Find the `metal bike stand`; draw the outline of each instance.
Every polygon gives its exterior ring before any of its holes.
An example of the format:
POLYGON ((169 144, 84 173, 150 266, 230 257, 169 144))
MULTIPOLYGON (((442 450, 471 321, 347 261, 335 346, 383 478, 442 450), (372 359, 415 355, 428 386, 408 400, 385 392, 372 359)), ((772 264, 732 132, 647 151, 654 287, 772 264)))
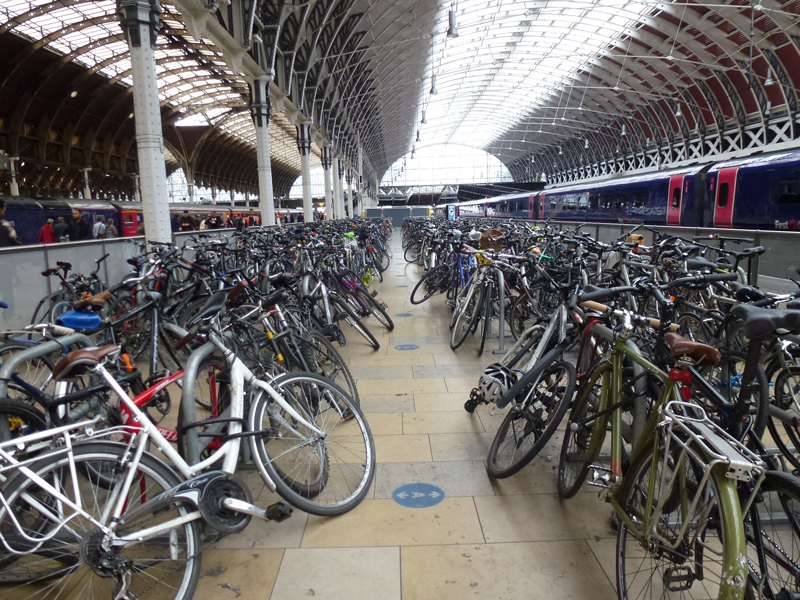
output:
POLYGON ((506 354, 505 344, 504 346, 505 332, 504 328, 505 308, 504 273, 498 269, 499 301, 499 321, 498 328, 499 344, 497 349, 493 350, 493 354, 506 354))

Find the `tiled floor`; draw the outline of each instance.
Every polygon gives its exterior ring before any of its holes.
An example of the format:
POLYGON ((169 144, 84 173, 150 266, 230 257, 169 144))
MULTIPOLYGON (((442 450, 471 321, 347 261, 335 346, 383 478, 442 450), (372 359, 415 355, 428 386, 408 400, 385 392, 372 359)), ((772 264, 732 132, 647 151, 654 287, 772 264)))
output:
MULTIPOLYGON (((225 538, 203 556, 203 574, 196 599, 331 600, 591 599, 613 598, 614 534, 610 527, 609 510, 590 489, 567 502, 558 499, 555 478, 561 438, 559 434, 533 463, 512 478, 492 482, 483 464, 501 417, 485 406, 471 415, 462 408, 484 367, 499 358, 487 351, 480 359, 471 340, 455 353, 449 349, 450 310, 439 296, 418 307, 407 301, 421 271, 403 261, 398 232, 393 243, 395 259, 377 288, 397 326, 389 333, 371 318, 365 321, 382 345, 374 352, 354 330, 346 331, 348 344, 340 349, 358 383, 363 408, 374 434, 378 464, 374 485, 366 500, 345 516, 327 519, 296 512, 283 524, 253 522, 243 533, 225 538), (445 499, 436 506, 421 509, 405 508, 392 499, 393 490, 407 483, 430 483, 445 491, 445 499), (416 350, 397 350, 395 346, 418 345, 416 350), (393 317, 407 312, 412 317, 393 317)), ((252 471, 244 476, 262 507, 275 500, 252 471)))

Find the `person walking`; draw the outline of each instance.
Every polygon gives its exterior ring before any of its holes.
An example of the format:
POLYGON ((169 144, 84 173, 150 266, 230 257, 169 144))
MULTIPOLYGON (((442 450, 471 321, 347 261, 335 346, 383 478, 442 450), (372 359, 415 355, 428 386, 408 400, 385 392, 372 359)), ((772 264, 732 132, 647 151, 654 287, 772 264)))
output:
POLYGON ((53 227, 53 233, 54 237, 57 242, 64 242, 69 241, 69 225, 65 222, 65 218, 63 216, 59 216, 56 222, 53 227))
POLYGON ((118 231, 115 225, 113 218, 109 218, 106 228, 105 234, 106 238, 115 238, 119 236, 118 231))
POLYGON ((93 236, 92 233, 92 227, 86 220, 82 218, 82 212, 77 209, 73 209, 72 214, 73 220, 70 226, 70 232, 69 237, 70 241, 76 241, 91 240, 93 236))
POLYGON ((101 239, 105 238, 106 229, 105 220, 105 216, 99 215, 93 227, 92 231, 94 239, 101 239))
POLYGON ((54 231, 53 219, 47 219, 46 224, 41 228, 39 238, 39 243, 46 244, 51 244, 56 242, 54 231))
POLYGON ((22 241, 12 225, 4 218, 6 210, 6 202, 0 197, 0 247, 7 247, 21 245, 22 241))

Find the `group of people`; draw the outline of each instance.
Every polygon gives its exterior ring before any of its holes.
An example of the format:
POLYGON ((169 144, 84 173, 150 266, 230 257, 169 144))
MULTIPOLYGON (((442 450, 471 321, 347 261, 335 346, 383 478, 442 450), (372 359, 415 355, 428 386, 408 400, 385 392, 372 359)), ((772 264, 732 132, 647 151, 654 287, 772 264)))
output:
MULTIPOLYGON (((84 219, 81 211, 73 208, 71 220, 67 220, 64 216, 59 216, 55 222, 51 217, 40 230, 39 242, 45 244, 51 244, 60 242, 77 241, 117 237, 119 235, 113 219, 109 218, 107 223, 103 216, 98 216, 96 221, 93 225, 84 219)), ((21 240, 13 225, 4 218, 6 207, 5 201, 0 198, 0 247, 7 247, 21 245, 21 240)))
POLYGON ((185 210, 179 220, 178 227, 179 231, 187 231, 228 228, 235 228, 239 230, 252 226, 257 226, 261 224, 261 219, 252 208, 247 215, 237 214, 229 212, 224 216, 218 214, 200 215, 196 218, 191 215, 188 210, 185 210))
POLYGON ((72 221, 67 222, 63 216, 59 216, 56 221, 49 219, 40 231, 39 242, 45 244, 73 241, 78 241, 119 237, 119 234, 113 219, 109 218, 107 222, 103 215, 98 215, 93 225, 84 219, 80 210, 72 209, 72 221))

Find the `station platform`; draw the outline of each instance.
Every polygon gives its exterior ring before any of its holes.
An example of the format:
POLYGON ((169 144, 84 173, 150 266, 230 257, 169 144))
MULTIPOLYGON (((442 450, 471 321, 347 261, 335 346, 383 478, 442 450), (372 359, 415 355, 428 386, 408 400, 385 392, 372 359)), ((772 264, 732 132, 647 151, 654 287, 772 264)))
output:
MULTIPOLYGON (((538 458, 514 477, 493 482, 484 470, 488 449, 503 415, 487 406, 467 414, 463 406, 484 367, 500 358, 488 349, 480 359, 472 339, 454 353, 449 346, 450 309, 440 295, 417 307, 407 300, 422 272, 419 267, 404 263, 398 230, 392 242, 394 259, 377 289, 397 327, 389 333, 370 317, 365 321, 382 345, 376 352, 353 330, 344 325, 348 345, 340 349, 357 381, 362 406, 374 435, 377 455, 377 475, 367 498, 351 512, 336 518, 322 518, 298 512, 282 524, 252 522, 244 532, 226 538, 203 552, 202 578, 195 596, 197 600, 257 599, 272 600, 422 600, 615 599, 613 584, 616 534, 611 528, 611 509, 597 498, 597 488, 587 487, 572 500, 560 501, 555 484, 562 435, 558 432, 538 458), (392 495, 406 484, 432 484, 444 493, 428 508, 405 508, 392 495)), ((281 498, 268 492, 256 471, 242 472, 259 505, 265 507, 281 498)))

